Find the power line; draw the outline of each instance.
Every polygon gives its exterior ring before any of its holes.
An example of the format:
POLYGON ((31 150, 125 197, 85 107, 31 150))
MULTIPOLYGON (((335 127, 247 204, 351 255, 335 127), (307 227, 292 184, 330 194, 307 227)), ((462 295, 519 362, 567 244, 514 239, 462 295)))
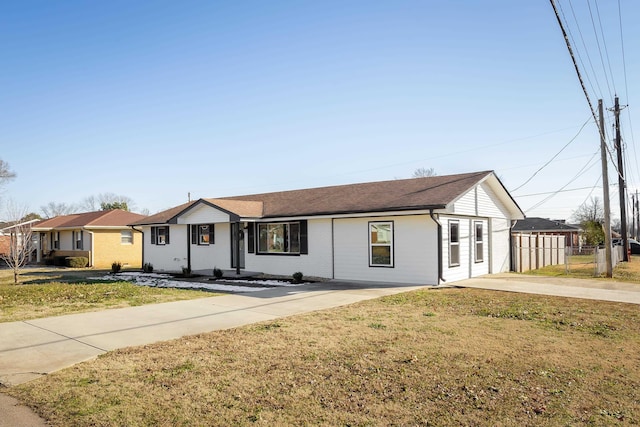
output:
POLYGON ((578 137, 584 128, 589 122, 592 118, 588 118, 585 122, 580 128, 575 136, 566 144, 549 160, 546 163, 533 173, 533 175, 526 180, 523 184, 512 190, 514 192, 518 190, 528 183, 543 169, 547 166, 565 149, 578 137))

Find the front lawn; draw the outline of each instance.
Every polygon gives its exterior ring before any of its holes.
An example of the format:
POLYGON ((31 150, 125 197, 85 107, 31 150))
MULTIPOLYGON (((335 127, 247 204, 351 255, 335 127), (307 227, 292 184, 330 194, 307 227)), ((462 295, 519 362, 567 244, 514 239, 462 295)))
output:
POLYGON ((640 423, 640 311, 637 305, 468 289, 426 289, 359 303, 344 307, 108 353, 99 358, 6 390, 39 412, 52 425, 96 426, 143 425, 173 426, 210 425, 349 425, 358 426, 417 425, 434 426, 467 425, 483 426, 636 425, 640 423))
POLYGON ((24 269, 21 278, 21 284, 14 285, 12 272, 6 269, 0 270, 0 322, 16 321, 74 313, 173 301, 206 297, 216 295, 208 292, 179 289, 154 288, 135 285, 128 282, 111 282, 93 281, 85 278, 97 275, 96 271, 46 268, 24 269))

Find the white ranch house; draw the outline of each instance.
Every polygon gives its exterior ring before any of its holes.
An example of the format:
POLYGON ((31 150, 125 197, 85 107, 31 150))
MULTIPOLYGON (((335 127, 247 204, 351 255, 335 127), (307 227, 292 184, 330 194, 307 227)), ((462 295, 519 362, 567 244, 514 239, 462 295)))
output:
POLYGON ((196 200, 142 219, 130 225, 143 233, 143 263, 151 263, 156 271, 179 272, 185 267, 192 270, 233 269, 287 276, 299 271, 305 275, 333 279, 422 284, 436 284, 510 270, 510 229, 513 221, 524 218, 524 214, 492 171, 337 186, 233 197, 196 200))

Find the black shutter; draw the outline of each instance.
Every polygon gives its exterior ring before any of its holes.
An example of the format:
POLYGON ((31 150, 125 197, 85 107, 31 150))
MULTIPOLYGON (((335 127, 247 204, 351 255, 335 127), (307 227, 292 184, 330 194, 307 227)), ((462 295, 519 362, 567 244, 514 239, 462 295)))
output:
POLYGON ((168 226, 165 227, 166 231, 166 244, 168 245, 170 243, 169 236, 170 227, 168 226))
POLYGON ((300 253, 303 254, 308 254, 308 241, 307 220, 301 220, 299 230, 300 228, 300 253))
POLYGON ((151 227, 151 244, 154 244, 154 246, 157 242, 157 227, 151 227))
POLYGON ((83 230, 81 230, 80 233, 80 248, 78 249, 83 250, 83 243, 84 245, 83 238, 83 230))
POLYGON ((191 229, 191 244, 198 244, 198 235, 197 233, 198 225, 190 225, 191 229))
POLYGON ((209 244, 213 244, 215 243, 215 239, 214 224, 210 224, 209 227, 209 244))
POLYGON ((255 223, 250 223, 248 229, 248 240, 247 238, 248 253, 255 253, 255 223))

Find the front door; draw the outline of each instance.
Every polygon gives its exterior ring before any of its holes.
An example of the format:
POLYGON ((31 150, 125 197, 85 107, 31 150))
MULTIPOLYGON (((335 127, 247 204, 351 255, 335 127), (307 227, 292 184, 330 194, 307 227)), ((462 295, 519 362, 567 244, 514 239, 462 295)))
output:
POLYGON ((239 243, 239 259, 240 263, 239 268, 244 269, 245 267, 244 239, 244 232, 240 226, 240 223, 231 223, 231 257, 232 263, 231 268, 238 268, 236 257, 237 259, 238 252, 236 247, 239 243))

